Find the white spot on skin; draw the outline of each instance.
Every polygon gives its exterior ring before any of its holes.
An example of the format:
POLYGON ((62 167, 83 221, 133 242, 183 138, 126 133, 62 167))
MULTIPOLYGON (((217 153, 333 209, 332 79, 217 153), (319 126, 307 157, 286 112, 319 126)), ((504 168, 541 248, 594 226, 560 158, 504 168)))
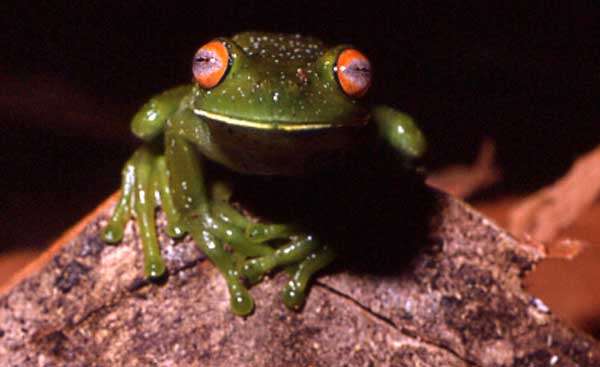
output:
POLYGON ((150 110, 147 114, 147 119, 150 121, 155 121, 157 119, 158 115, 154 110, 150 110))
POLYGON ((273 101, 276 102, 278 101, 279 97, 279 92, 274 92, 273 97, 273 101))
POLYGON ((550 362, 550 366, 552 366, 556 364, 558 362, 559 358, 559 357, 555 355, 553 356, 552 356, 549 362, 550 362))
POLYGON ((209 250, 214 250, 216 247, 216 245, 209 236, 208 232, 204 231, 203 232, 203 236, 205 240, 204 242, 209 250))
POLYGON ((138 197, 141 205, 146 203, 146 191, 140 189, 138 197))

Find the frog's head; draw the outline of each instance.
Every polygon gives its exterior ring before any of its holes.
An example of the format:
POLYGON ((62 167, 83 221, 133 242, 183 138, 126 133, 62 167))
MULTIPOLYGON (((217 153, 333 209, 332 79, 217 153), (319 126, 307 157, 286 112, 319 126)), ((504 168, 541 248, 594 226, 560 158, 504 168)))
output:
POLYGON ((236 35, 231 38, 219 38, 207 43, 196 52, 193 62, 193 71, 196 82, 193 95, 192 106, 196 114, 229 124, 261 129, 295 131, 347 126, 361 126, 368 122, 368 110, 361 105, 361 99, 368 90, 371 80, 371 70, 369 61, 364 55, 349 45, 342 45, 328 48, 320 41, 306 36, 249 32, 236 35))

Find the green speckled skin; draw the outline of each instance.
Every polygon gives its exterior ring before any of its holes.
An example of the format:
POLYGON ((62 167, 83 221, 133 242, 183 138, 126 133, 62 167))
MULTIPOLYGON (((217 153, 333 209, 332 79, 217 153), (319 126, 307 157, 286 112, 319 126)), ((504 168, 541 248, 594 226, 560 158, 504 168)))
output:
POLYGON ((194 107, 212 112, 254 121, 277 128, 277 124, 283 122, 297 124, 310 122, 337 123, 342 125, 353 122, 357 118, 366 117, 367 111, 356 101, 346 97, 339 89, 333 71, 336 57, 344 46, 335 47, 329 50, 320 41, 300 36, 243 33, 233 37, 228 43, 233 61, 226 82, 208 91, 198 88, 194 90, 194 107), (304 80, 298 77, 298 69, 303 70, 304 80), (235 104, 235 110, 230 109, 235 104))
POLYGON ((122 238, 125 224, 133 216, 138 224, 144 252, 146 276, 154 280, 165 275, 165 266, 160 254, 155 225, 155 208, 160 204, 167 217, 169 237, 177 238, 189 233, 200 248, 221 271, 229 286, 231 310, 237 315, 248 315, 255 305, 243 282, 256 283, 273 270, 284 267, 294 270, 282 294, 284 304, 296 310, 303 304, 311 276, 331 262, 335 256, 333 249, 310 233, 304 233, 290 225, 257 223, 230 206, 227 185, 205 179, 202 163, 204 159, 212 160, 242 174, 298 176, 321 170, 353 148, 384 141, 408 162, 423 156, 426 146, 424 137, 410 117, 389 107, 370 107, 344 94, 338 83, 334 70, 337 57, 348 45, 328 47, 316 39, 295 35, 248 32, 221 39, 227 47, 230 58, 229 69, 219 84, 207 90, 193 84, 177 87, 156 96, 144 105, 132 120, 132 132, 145 142, 126 164, 122 174, 121 197, 103 233, 104 241, 117 244, 122 238))

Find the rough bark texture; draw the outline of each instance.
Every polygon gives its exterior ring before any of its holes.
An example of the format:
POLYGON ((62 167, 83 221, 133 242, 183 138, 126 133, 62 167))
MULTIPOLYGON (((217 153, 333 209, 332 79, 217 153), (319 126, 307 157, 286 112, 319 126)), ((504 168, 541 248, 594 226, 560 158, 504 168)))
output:
POLYGON ((228 309, 228 299, 223 279, 188 239, 175 243, 162 234, 163 250, 171 275, 163 285, 148 284, 141 276, 141 256, 136 229, 130 224, 123 244, 108 247, 97 237, 112 202, 108 201, 29 269, 0 296, 0 366, 154 366, 570 366, 600 366, 600 345, 590 337, 574 330, 558 321, 542 302, 521 290, 521 278, 544 254, 539 248, 521 243, 465 204, 443 194, 432 194, 438 205, 430 222, 428 237, 399 271, 379 273, 347 269, 342 265, 318 279, 302 312, 290 312, 279 300, 279 291, 287 276, 281 273, 251 289, 256 301, 256 313, 245 319, 233 316, 228 309))

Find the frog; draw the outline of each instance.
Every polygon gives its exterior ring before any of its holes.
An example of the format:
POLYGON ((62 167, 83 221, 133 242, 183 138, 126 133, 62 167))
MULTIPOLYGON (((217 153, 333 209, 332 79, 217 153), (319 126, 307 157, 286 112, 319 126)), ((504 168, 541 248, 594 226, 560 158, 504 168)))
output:
POLYGON ((105 242, 117 245, 123 238, 126 225, 132 216, 137 224, 144 260, 144 274, 150 281, 164 278, 167 268, 161 255, 157 232, 157 207, 161 208, 166 218, 166 234, 175 240, 189 234, 194 243, 218 269, 227 284, 230 311, 244 317, 254 311, 254 300, 247 289, 278 269, 290 269, 290 276, 281 293, 283 303, 290 309, 300 309, 304 304, 312 278, 336 259, 337 250, 319 240, 318 235, 288 223, 266 222, 258 220, 231 203, 231 183, 210 180, 205 169, 207 163, 214 163, 236 174, 251 177, 270 176, 301 177, 323 170, 357 147, 375 143, 388 145, 409 167, 422 158, 427 150, 426 138, 412 117, 389 106, 369 103, 366 97, 372 85, 373 70, 369 58, 352 44, 327 45, 319 39, 305 35, 249 31, 211 39, 198 48, 192 59, 192 82, 174 87, 150 98, 132 118, 130 131, 143 142, 123 167, 119 197, 101 235, 105 242))

